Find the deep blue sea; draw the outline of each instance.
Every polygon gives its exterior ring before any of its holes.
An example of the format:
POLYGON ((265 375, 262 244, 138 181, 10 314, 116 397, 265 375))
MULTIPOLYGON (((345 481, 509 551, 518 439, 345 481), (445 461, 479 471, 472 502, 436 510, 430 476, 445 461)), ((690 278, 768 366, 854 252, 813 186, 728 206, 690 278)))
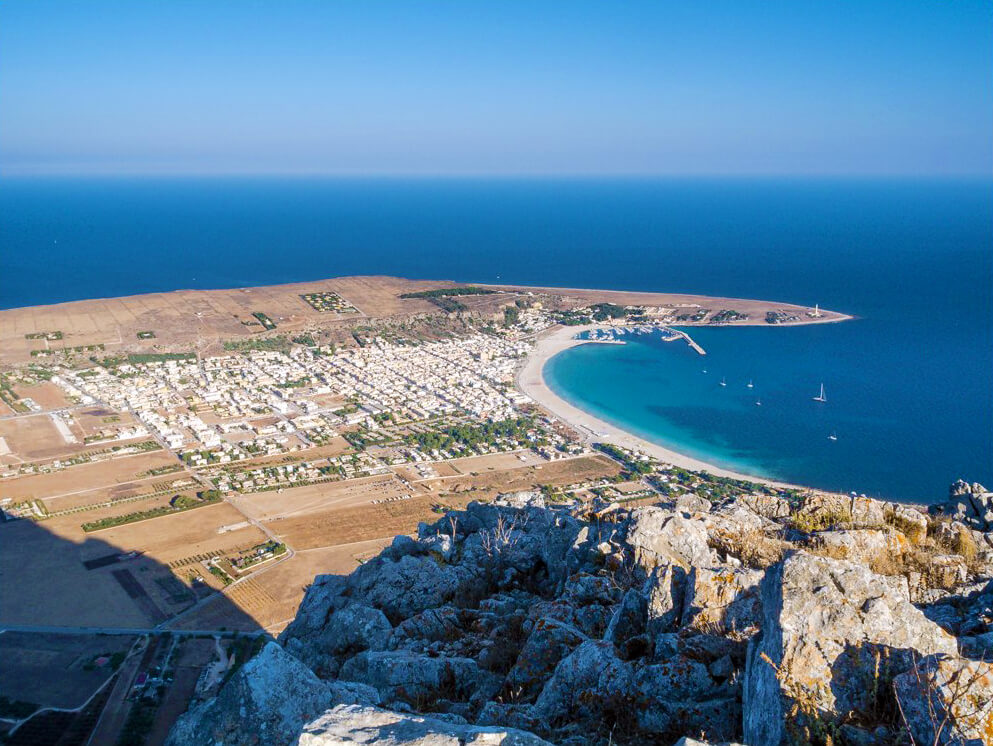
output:
POLYGON ((993 483, 993 181, 705 180, 592 180, 48 179, 0 179, 0 308, 185 288, 216 288, 279 283, 351 274, 385 274, 470 281, 687 292, 772 299, 820 306, 859 315, 857 322, 804 328, 702 329, 693 334, 710 354, 703 360, 680 345, 644 338, 624 346, 583 346, 557 357, 547 369, 553 386, 578 405, 652 439, 723 465, 817 486, 913 500, 939 500, 956 477, 993 483), (825 406, 810 401, 822 380, 828 392, 825 406))

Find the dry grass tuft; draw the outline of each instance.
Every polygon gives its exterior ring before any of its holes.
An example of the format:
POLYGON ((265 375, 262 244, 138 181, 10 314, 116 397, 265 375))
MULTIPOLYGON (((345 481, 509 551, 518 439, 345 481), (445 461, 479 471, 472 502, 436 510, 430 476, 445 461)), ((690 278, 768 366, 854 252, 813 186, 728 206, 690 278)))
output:
POLYGON ((787 542, 769 536, 757 529, 742 528, 732 531, 722 531, 710 533, 710 547, 726 554, 736 557, 747 567, 759 569, 764 569, 781 560, 785 553, 792 546, 787 542))
POLYGON ((821 508, 807 511, 801 511, 790 516, 788 520, 788 525, 795 530, 810 534, 818 531, 850 528, 853 524, 853 518, 850 510, 832 509, 821 508))

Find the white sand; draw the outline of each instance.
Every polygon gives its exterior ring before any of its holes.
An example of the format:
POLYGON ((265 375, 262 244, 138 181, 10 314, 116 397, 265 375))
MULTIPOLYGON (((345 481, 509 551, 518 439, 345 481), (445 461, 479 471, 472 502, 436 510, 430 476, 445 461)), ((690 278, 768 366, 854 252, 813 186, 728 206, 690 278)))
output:
POLYGON ((664 462, 686 469, 707 472, 714 475, 770 484, 781 487, 793 486, 760 477, 733 472, 668 449, 640 438, 575 407, 554 393, 544 381, 543 370, 547 361, 562 351, 581 344, 594 343, 575 339, 576 335, 591 329, 604 328, 604 324, 588 326, 554 327, 538 336, 535 348, 528 357, 517 378, 517 384, 520 390, 549 412, 579 431, 587 443, 603 442, 642 451, 664 462))

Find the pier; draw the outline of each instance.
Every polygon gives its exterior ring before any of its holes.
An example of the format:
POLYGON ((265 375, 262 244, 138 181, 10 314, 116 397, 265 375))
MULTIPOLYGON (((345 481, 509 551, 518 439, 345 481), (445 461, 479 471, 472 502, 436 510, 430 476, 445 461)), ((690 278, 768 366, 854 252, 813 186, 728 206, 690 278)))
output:
POLYGON ((705 356, 707 354, 705 350, 689 336, 686 332, 668 327, 666 327, 666 331, 672 334, 676 338, 681 338, 685 340, 689 346, 701 356, 705 356))

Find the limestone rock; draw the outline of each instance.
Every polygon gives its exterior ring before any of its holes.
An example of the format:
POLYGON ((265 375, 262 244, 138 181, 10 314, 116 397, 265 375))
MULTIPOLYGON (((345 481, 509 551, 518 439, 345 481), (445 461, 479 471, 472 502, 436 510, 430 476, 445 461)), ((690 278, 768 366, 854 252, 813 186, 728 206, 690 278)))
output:
POLYGON ((335 689, 319 679, 309 668, 286 652, 277 643, 269 643, 257 656, 243 666, 222 689, 217 697, 202 703, 180 717, 171 731, 167 742, 169 746, 279 746, 294 743, 304 724, 340 701, 339 697, 368 704, 379 703, 375 692, 361 687, 340 687, 335 689))
POLYGON ((894 689, 907 724, 917 743, 963 746, 968 743, 987 744, 993 743, 993 670, 988 662, 977 662, 939 656, 930 656, 914 663, 912 669, 894 678, 894 689))
MULTIPOLYGON (((393 631, 390 648, 417 647, 410 644, 414 641, 423 643, 452 639, 462 634, 467 614, 462 610, 450 605, 446 605, 438 608, 428 609, 401 622, 393 631)), ((387 646, 371 648, 379 651, 387 646)))
POLYGON ((531 624, 528 637, 514 665, 506 676, 506 687, 518 697, 529 698, 536 696, 558 663, 588 638, 574 626, 550 617, 541 617, 531 624))
MULTIPOLYGON (((516 495, 499 505, 475 503, 418 529, 417 538, 403 537, 346 577, 316 577, 281 641, 235 675, 212 701, 196 706, 177 726, 171 746, 306 743, 540 743, 539 736, 565 746, 606 746, 609 742, 670 744, 683 734, 711 740, 779 745, 798 733, 784 730, 783 719, 801 705, 792 723, 802 731, 814 711, 845 746, 880 746, 895 735, 889 702, 870 701, 873 677, 884 670, 886 693, 894 676, 906 676, 914 660, 938 655, 929 674, 938 689, 947 685, 945 671, 974 665, 956 655, 979 658, 993 648, 993 586, 982 568, 993 570, 993 546, 965 520, 947 523, 946 547, 957 547, 973 537, 978 550, 932 559, 940 525, 912 507, 855 497, 741 495, 710 503, 689 495, 652 507, 618 507, 591 521, 583 505, 540 507, 531 495, 516 495), (866 567, 875 560, 908 550, 920 564, 917 574, 878 576, 866 567), (827 558, 801 552, 782 557, 819 531, 827 558), (397 712, 374 709, 384 701, 397 712), (348 702, 363 707, 329 709, 348 702)), ((957 499, 956 510, 975 512, 973 498, 988 504, 970 485, 957 499)), ((902 679, 907 710, 929 706, 902 679)))
POLYGON ((706 524, 660 508, 646 507, 633 510, 628 528, 627 541, 634 550, 636 558, 641 565, 648 568, 661 564, 675 563, 683 567, 712 565, 716 563, 716 556, 708 544, 706 524))
POLYGON ((598 716, 613 694, 630 690, 630 669, 617 658, 612 645, 598 641, 587 641, 559 663, 551 677, 544 686, 535 703, 535 712, 543 719, 598 716))
POLYGON ((610 642, 619 650, 625 651, 622 657, 629 659, 634 656, 636 651, 628 649, 629 643, 637 639, 641 642, 639 646, 642 656, 648 651, 648 640, 645 636, 648 619, 647 601, 641 592, 630 588, 617 607, 604 635, 604 639, 610 642))
POLYGON ((928 585, 944 589, 952 589, 968 581, 968 568, 963 556, 952 554, 932 556, 926 571, 928 585))
POLYGON ((866 497, 852 496, 851 503, 852 526, 856 528, 871 528, 880 526, 884 524, 887 505, 885 502, 866 497))
POLYGON ((686 514, 691 515, 695 513, 705 513, 710 512, 712 505, 710 501, 700 496, 690 493, 679 495, 675 502, 675 509, 680 512, 686 514))
MULTIPOLYGON (((814 556, 799 551, 769 569, 760 587, 763 610, 762 632, 754 648, 749 650, 744 695, 744 739, 747 743, 778 744, 787 742, 786 717, 801 691, 805 702, 818 709, 818 717, 837 718, 851 711, 863 709, 867 704, 864 671, 868 663, 862 656, 868 645, 929 655, 939 653, 955 656, 957 652, 955 639, 929 620, 884 578, 855 563, 814 556)), ((802 724, 803 713, 796 720, 802 724)))
POLYGON ((426 609, 440 606, 467 593, 474 586, 478 586, 485 569, 473 563, 461 563, 457 565, 440 565, 433 557, 407 555, 394 562, 382 558, 358 568, 349 579, 354 597, 363 600, 368 605, 380 609, 391 620, 398 621, 408 618, 426 609))
MULTIPOLYGON (((700 517, 708 531, 714 531, 730 533, 753 532, 763 532, 779 528, 775 522, 755 511, 749 502, 742 498, 733 498, 713 509, 709 515, 700 517)), ((706 565, 702 562, 694 562, 698 565, 706 565)))
MULTIPOLYGON (((391 637, 392 627, 386 617, 380 610, 356 603, 345 607, 333 613, 324 629, 316 638, 315 652, 329 653, 339 659, 343 660, 365 650, 384 650, 391 637)), ((333 671, 328 671, 332 675, 337 672, 337 665, 333 671)))
POLYGON ((648 631, 652 637, 672 630, 680 618, 684 601, 686 581, 686 572, 681 566, 668 564, 653 569, 646 581, 643 591, 647 601, 648 631))
POLYGON ((699 630, 718 631, 725 634, 732 632, 747 632, 755 629, 761 621, 761 606, 759 598, 759 584, 764 576, 764 571, 741 568, 724 568, 714 569, 694 567, 689 575, 682 619, 682 627, 699 630))
POLYGON ((888 557, 899 558, 912 549, 911 543, 904 534, 896 530, 864 528, 826 531, 818 532, 815 538, 817 545, 831 556, 840 559, 847 559, 863 563, 868 563, 888 557))
POLYGON ((737 498, 755 513, 763 517, 771 519, 784 519, 790 516, 790 505, 788 501, 781 497, 773 495, 756 494, 752 495, 744 495, 737 498))
POLYGON ((960 521, 979 531, 988 531, 993 529, 993 523, 990 519, 993 512, 993 493, 978 483, 969 484, 962 480, 958 480, 950 486, 949 501, 933 508, 937 512, 960 521))
POLYGON ((928 522, 926 515, 919 510, 912 507, 896 503, 887 503, 885 515, 885 520, 888 524, 893 525, 897 528, 913 542, 918 543, 927 536, 928 522))
POLYGON ((342 705, 329 710, 305 726, 299 736, 297 746, 344 746, 348 744, 375 744, 379 746, 514 746, 552 746, 547 742, 528 732, 507 728, 468 725, 449 722, 440 718, 403 714, 372 707, 342 705))
POLYGON ((480 669, 474 660, 463 658, 437 658, 415 654, 405 651, 367 651, 350 658, 341 669, 340 679, 365 684, 377 690, 383 702, 403 701, 412 704, 430 702, 438 699, 466 701, 480 690, 487 691, 496 689, 499 683, 493 675, 480 669))
POLYGON ((522 492, 506 493, 499 495, 494 502, 499 505, 517 508, 524 508, 528 507, 545 508, 545 499, 541 492, 531 491, 520 491, 522 492))

